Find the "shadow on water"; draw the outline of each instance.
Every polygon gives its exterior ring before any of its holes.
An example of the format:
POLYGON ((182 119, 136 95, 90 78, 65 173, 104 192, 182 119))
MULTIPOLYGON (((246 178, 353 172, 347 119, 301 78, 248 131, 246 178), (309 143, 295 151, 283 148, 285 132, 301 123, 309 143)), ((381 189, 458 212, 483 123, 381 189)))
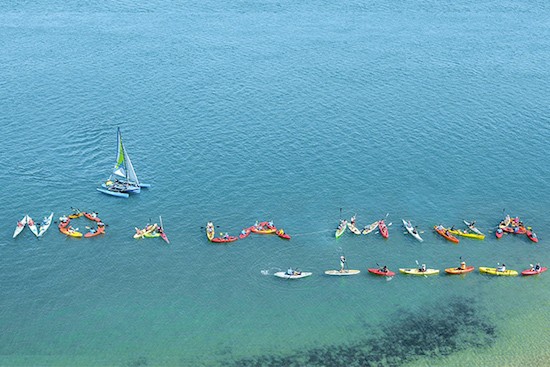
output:
POLYGON ((429 309, 425 309, 420 313, 413 313, 401 310, 392 317, 390 323, 384 324, 383 331, 379 329, 378 335, 371 336, 355 343, 323 346, 286 355, 263 355, 222 362, 222 365, 228 367, 237 366, 241 367, 254 366, 258 367, 285 366, 399 366, 420 358, 435 358, 447 356, 453 353, 470 348, 488 347, 494 342, 496 335, 496 327, 480 314, 480 309, 475 307, 473 300, 459 300, 451 304, 447 304, 429 309))

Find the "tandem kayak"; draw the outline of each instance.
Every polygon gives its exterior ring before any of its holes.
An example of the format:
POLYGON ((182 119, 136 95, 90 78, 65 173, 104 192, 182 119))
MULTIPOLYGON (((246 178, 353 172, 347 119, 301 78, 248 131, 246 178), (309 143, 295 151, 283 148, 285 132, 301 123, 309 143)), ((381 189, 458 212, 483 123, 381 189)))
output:
POLYGON ((533 268, 527 269, 521 272, 522 275, 526 276, 537 275, 544 272, 548 270, 548 268, 546 267, 542 267, 537 271, 538 270, 533 270, 533 268))
POLYGON ((368 272, 376 275, 385 276, 394 276, 395 274, 394 272, 387 270, 385 273, 382 269, 378 268, 370 268, 369 267, 368 272))
POLYGON ((434 230, 436 230, 436 232, 449 241, 450 241, 457 244, 459 243, 459 240, 451 234, 446 232, 448 232, 448 230, 446 228, 438 226, 434 226, 434 230))
POLYGON ((390 236, 389 235, 388 229, 386 225, 384 220, 380 220, 378 224, 379 230, 381 235, 386 239, 390 236))
POLYGON ((226 243, 233 242, 239 239, 235 236, 230 236, 226 238, 220 237, 214 238, 210 241, 212 242, 217 243, 226 243))
POLYGON ((45 217, 42 222, 40 226, 39 232, 38 236, 41 237, 49 228, 52 222, 54 213, 52 212, 49 217, 45 217))
POLYGON ((359 235, 363 232, 362 231, 358 229, 355 225, 350 222, 348 222, 347 225, 350 231, 355 234, 358 235, 359 235))
POLYGON ((273 274, 275 275, 274 276, 285 279, 298 279, 310 276, 312 275, 312 272, 294 272, 294 274, 292 275, 287 274, 287 272, 277 272, 273 274))
POLYGON ((347 269, 342 271, 338 270, 328 270, 324 272, 326 275, 335 276, 345 276, 356 275, 360 273, 360 270, 347 269))
POLYGON ((402 273, 412 275, 434 275, 439 274, 439 270, 437 269, 427 269, 424 271, 419 270, 421 269, 415 268, 401 268, 398 270, 402 273))
POLYGON ((485 236, 484 234, 471 233, 464 230, 455 230, 449 229, 448 232, 452 234, 458 235, 464 237, 471 238, 475 239, 482 240, 486 237, 485 236))
POLYGON ((379 221, 376 221, 374 222, 368 226, 365 226, 362 232, 363 235, 369 234, 377 228, 378 228, 379 221))
POLYGON ((479 269, 480 273, 484 273, 492 275, 503 276, 517 276, 518 272, 514 270, 497 271, 497 268, 481 267, 479 267, 479 269))
POLYGON ((526 232, 527 237, 533 242, 538 243, 538 238, 535 232, 528 230, 526 232))
POLYGON ((418 241, 423 242, 423 240, 416 230, 412 225, 410 221, 411 220, 407 221, 403 219, 402 220, 403 224, 406 229, 408 232, 410 234, 418 240, 418 241))
POLYGON ((465 220, 463 220, 464 224, 466 224, 471 231, 478 234, 483 234, 479 229, 475 227, 474 222, 469 222, 465 220))
POLYGON ((26 222, 33 234, 37 237, 39 236, 38 230, 36 225, 32 218, 27 215, 26 218, 27 218, 26 222))
POLYGON ((339 225, 336 230, 335 235, 336 238, 342 237, 341 236, 345 231, 347 227, 347 220, 343 219, 345 220, 341 220, 339 225))
POLYGON ((13 238, 16 238, 22 231, 25 227, 27 223, 27 215, 25 215, 22 219, 22 220, 17 222, 17 225, 13 235, 13 238))
POLYGON ((476 269, 475 268, 474 266, 468 266, 464 269, 460 268, 446 268, 445 271, 446 273, 451 274, 463 274, 471 272, 476 269))

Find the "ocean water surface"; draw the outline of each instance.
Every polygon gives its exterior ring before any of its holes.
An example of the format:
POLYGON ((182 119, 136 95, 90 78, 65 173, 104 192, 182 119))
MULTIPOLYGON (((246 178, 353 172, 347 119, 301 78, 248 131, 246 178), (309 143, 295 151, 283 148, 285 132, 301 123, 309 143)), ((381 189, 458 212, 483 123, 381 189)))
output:
MULTIPOLYGON (((276 1, 94 2, 49 1, 0 3, 0 113, 2 205, 0 219, 0 366, 456 366, 460 365, 547 366, 550 359, 550 277, 489 277, 475 271, 465 276, 445 276, 442 269, 458 265, 460 258, 477 267, 503 263, 520 272, 536 262, 549 266, 550 211, 548 145, 550 134, 550 32, 547 2, 406 1, 397 3, 351 1, 342 3, 276 1), (12 240, 15 223, 27 213, 37 221, 53 211, 56 219, 74 208, 97 212, 108 225, 106 235, 90 239, 67 238, 54 227, 37 240, 28 229, 12 240), (154 185, 129 199, 112 198, 94 190, 109 174, 116 158, 116 127, 120 128, 140 180, 154 185), (290 241, 253 234, 228 246, 208 243, 203 228, 210 219, 219 233, 237 234, 257 220, 270 220, 293 236, 290 241), (339 218, 355 215, 361 227, 384 217, 391 225, 388 241, 378 235, 333 237, 339 218), (462 226, 462 219, 474 219, 487 236, 484 241, 462 239, 457 246, 445 241, 430 229, 436 224, 462 226), (494 237, 494 228, 506 213, 519 216, 536 231, 541 241, 535 245, 524 236, 494 237), (442 270, 440 276, 379 278, 366 273, 369 267, 386 264, 392 271, 418 263, 442 270), (171 245, 156 239, 133 240, 134 228, 156 221, 161 214, 171 245), (342 253, 361 274, 354 277, 327 277, 322 272, 337 268, 342 253), (297 282, 274 278, 273 273, 291 266, 314 274, 297 282), (423 244, 405 235, 400 218, 411 219, 423 232, 423 244)), ((87 221, 79 218, 74 224, 84 231, 87 221)))

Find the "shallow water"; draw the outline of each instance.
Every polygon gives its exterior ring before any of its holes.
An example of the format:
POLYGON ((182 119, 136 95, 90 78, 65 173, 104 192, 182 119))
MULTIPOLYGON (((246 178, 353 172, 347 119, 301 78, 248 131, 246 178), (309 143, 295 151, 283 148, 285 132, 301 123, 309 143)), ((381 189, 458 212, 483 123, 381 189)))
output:
MULTIPOLYGON (((493 278, 476 272, 463 276, 414 277, 399 275, 389 280, 368 275, 366 268, 386 263, 391 270, 423 263, 438 270, 457 265, 461 257, 476 267, 505 262, 510 269, 522 270, 537 261, 548 267, 549 205, 546 143, 550 136, 548 106, 550 92, 548 6, 545 2, 485 3, 462 1, 446 4, 431 2, 325 4, 314 1, 300 2, 220 3, 214 2, 85 3, 46 1, 0 5, 0 97, 2 109, 0 120, 3 196, 0 244, 0 365, 134 365, 323 365, 311 356, 339 365, 462 365, 546 365, 550 336, 532 331, 549 329, 549 282, 546 274, 537 277, 493 278), (109 227, 106 235, 92 239, 67 239, 53 227, 39 241, 26 229, 15 241, 11 237, 15 224, 26 212, 36 220, 54 210, 56 218, 73 208, 98 211, 109 227), (108 197, 94 190, 114 164, 118 125, 140 179, 154 186, 127 200, 108 197), (226 247, 208 244, 202 228, 211 219, 220 231, 234 234, 258 220, 271 220, 294 237, 286 242, 274 236, 253 235, 226 247), (361 226, 388 215, 390 238, 385 241, 378 235, 333 237, 339 218, 356 214, 361 226), (483 241, 463 239, 458 246, 450 244, 431 232, 433 224, 458 225, 472 217, 488 237, 483 241), (505 213, 519 216, 536 230, 541 241, 535 246, 524 236, 495 239, 492 230, 505 213), (172 245, 154 239, 137 241, 131 237, 135 228, 155 220, 161 214, 172 245), (323 270, 337 268, 342 252, 361 275, 343 279, 323 276, 323 270), (313 272, 314 276, 298 281, 279 280, 271 275, 290 266, 313 272), (409 218, 424 231, 422 244, 403 234, 401 218, 409 218), (445 330, 457 323, 461 331, 450 338, 445 330), (462 307, 465 319, 451 307, 462 307)), ((75 221, 82 231, 89 222, 75 221)))

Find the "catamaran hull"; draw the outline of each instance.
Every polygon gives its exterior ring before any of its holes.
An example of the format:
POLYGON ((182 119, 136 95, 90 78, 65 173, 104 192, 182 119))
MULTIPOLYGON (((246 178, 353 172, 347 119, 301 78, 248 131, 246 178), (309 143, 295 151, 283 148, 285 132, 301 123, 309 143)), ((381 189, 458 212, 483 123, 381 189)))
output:
POLYGON ((128 193, 113 191, 109 191, 111 190, 101 188, 97 188, 97 191, 113 196, 125 198, 126 198, 130 197, 128 193))

